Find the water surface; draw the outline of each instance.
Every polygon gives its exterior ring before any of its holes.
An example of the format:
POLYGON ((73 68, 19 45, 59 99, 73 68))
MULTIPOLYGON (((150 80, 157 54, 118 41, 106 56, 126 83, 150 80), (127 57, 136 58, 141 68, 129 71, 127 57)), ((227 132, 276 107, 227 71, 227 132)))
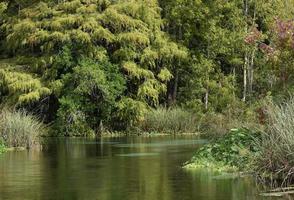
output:
POLYGON ((257 200, 270 198, 261 198, 258 194, 254 180, 250 178, 239 178, 214 174, 205 170, 189 171, 181 169, 182 163, 191 158, 193 154, 205 141, 193 136, 183 136, 153 137, 133 136, 135 137, 103 138, 97 140, 85 139, 48 139, 43 151, 10 152, 0 155, 0 200, 32 200, 36 199, 49 200, 141 200, 257 200))

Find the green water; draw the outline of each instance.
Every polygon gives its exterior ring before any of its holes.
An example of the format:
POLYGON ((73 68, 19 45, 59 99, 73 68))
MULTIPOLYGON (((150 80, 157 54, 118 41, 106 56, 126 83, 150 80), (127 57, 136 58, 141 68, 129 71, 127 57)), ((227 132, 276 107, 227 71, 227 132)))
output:
POLYGON ((205 141, 199 139, 194 136, 168 137, 136 137, 106 138, 97 140, 83 139, 48 139, 44 146, 43 151, 10 152, 0 155, 0 200, 32 200, 36 199, 49 200, 89 200, 93 199, 102 200, 224 200, 257 200, 262 199, 258 194, 254 181, 250 178, 237 178, 233 176, 225 176, 211 173, 205 170, 197 171, 186 171, 181 168, 182 164, 192 156, 194 151, 202 145, 205 141))

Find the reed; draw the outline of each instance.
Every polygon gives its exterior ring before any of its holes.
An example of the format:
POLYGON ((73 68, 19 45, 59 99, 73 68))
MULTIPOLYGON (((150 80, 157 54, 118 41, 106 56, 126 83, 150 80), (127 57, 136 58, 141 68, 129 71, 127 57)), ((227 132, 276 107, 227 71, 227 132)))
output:
POLYGON ((25 111, 17 111, 15 110, 3 109, 0 114, 0 137, 7 148, 14 147, 20 147, 31 148, 35 145, 37 145, 39 140, 39 136, 45 132, 45 126, 35 117, 29 114, 25 111))
POLYGON ((180 108, 175 108, 169 109, 163 108, 159 108, 157 109, 153 109, 146 113, 143 121, 140 125, 140 129, 145 132, 169 133, 192 133, 197 132, 197 120, 194 114, 184 110, 180 108))

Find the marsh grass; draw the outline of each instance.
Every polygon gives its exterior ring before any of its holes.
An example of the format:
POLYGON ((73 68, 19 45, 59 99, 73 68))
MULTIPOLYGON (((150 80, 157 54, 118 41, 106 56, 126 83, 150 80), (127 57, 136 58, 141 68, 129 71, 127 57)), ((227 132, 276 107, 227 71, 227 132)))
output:
POLYGON ((24 111, 18 111, 14 110, 12 111, 7 109, 3 109, 0 114, 0 136, 5 146, 9 148, 14 147, 18 147, 31 148, 39 143, 39 136, 44 133, 46 129, 42 123, 35 117, 31 115, 24 111))
POLYGON ((273 187, 280 186, 285 186, 294 183, 294 98, 290 99, 290 100, 279 105, 270 104, 267 109, 268 121, 268 127, 261 144, 262 150, 260 156, 257 157, 256 161, 256 165, 257 173, 262 181, 270 181, 273 187))
POLYGON ((165 109, 167 108, 160 108, 156 109, 153 109, 146 113, 144 117, 144 120, 139 124, 140 129, 144 132, 169 133, 193 133, 197 132, 198 128, 197 127, 197 122, 198 124, 197 118, 194 114, 179 108, 165 109))

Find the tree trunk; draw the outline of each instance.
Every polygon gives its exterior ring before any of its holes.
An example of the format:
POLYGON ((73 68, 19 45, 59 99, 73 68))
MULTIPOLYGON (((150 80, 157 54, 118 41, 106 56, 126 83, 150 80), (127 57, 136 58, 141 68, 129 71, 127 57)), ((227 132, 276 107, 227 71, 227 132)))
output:
POLYGON ((178 83, 179 79, 179 73, 177 68, 175 72, 174 78, 170 83, 168 87, 168 92, 167 96, 168 100, 167 98, 168 107, 169 107, 173 106, 176 102, 177 96, 178 83))
MULTIPOLYGON (((243 96, 242 100, 245 102, 246 101, 247 91, 247 78, 248 62, 248 50, 246 47, 244 59, 243 74, 243 96)), ((245 31, 246 35, 248 32, 248 27, 247 23, 248 13, 248 0, 244 0, 244 15, 246 20, 245 31)))
POLYGON ((209 95, 209 91, 210 90, 206 89, 205 98, 205 110, 208 110, 208 101, 209 95))
POLYGON ((176 69, 176 71, 174 81, 172 95, 172 103, 174 104, 176 103, 177 93, 178 86, 179 74, 178 69, 176 69))
MULTIPOLYGON (((253 91, 254 74, 254 61, 256 49, 254 48, 251 53, 250 58, 250 62, 248 64, 248 86, 249 90, 248 92, 250 96, 252 95, 253 91)), ((252 22, 252 24, 255 24, 256 16, 256 8, 254 7, 253 17, 252 22)))
POLYGON ((255 48, 252 52, 249 65, 247 66, 249 67, 248 70, 248 86, 249 90, 248 92, 251 96, 253 92, 254 73, 254 64, 255 52, 255 48))
POLYGON ((247 52, 246 52, 245 56, 244 60, 245 59, 243 70, 243 99, 242 99, 245 103, 246 99, 247 93, 247 73, 248 57, 247 52))

